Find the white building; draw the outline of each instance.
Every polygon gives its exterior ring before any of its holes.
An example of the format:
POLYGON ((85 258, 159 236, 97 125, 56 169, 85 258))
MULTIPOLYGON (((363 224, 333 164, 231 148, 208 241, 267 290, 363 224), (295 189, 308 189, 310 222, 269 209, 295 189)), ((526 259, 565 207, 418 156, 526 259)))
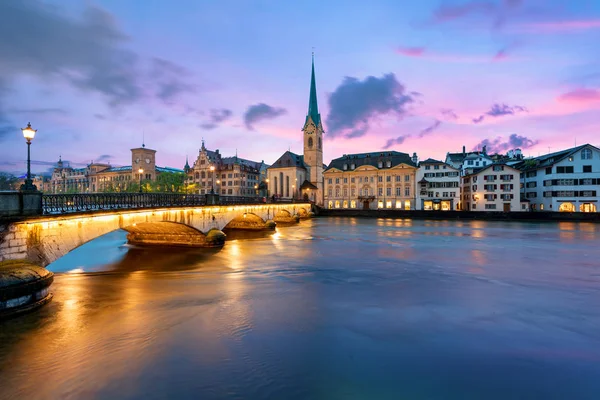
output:
POLYGON ((521 183, 523 196, 530 201, 532 210, 547 211, 578 212, 598 212, 598 203, 600 199, 600 149, 589 144, 579 146, 550 154, 525 160, 514 166, 521 170, 521 183))
POLYGON ((520 202, 520 191, 519 187, 520 171, 505 164, 494 164, 483 168, 477 169, 466 169, 464 177, 462 179, 462 209, 468 211, 497 211, 506 212, 527 211, 527 205, 520 202))
POLYGON ((444 211, 453 210, 460 210, 460 170, 443 162, 429 158, 419 163, 419 167, 416 178, 417 182, 417 191, 416 210, 440 210, 444 211))
POLYGON ((461 171, 461 175, 464 175, 466 169, 482 168, 492 164, 494 162, 491 157, 487 153, 485 145, 482 150, 483 151, 467 152, 464 145, 462 153, 447 153, 445 163, 461 171))

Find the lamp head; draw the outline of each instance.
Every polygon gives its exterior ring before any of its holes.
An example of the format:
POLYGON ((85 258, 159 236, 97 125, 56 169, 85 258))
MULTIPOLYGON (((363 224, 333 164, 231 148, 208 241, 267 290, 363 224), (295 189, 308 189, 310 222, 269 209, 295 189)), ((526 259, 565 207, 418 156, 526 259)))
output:
POLYGON ((29 122, 26 128, 22 128, 22 131, 23 135, 27 142, 29 142, 35 137, 35 133, 38 131, 32 128, 30 123, 29 122))

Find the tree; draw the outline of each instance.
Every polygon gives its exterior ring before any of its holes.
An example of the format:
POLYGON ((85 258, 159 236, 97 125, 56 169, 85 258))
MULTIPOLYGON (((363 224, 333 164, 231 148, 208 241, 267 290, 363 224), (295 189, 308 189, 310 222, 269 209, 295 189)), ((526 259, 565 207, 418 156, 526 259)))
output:
POLYGON ((151 189, 152 192, 175 193, 181 193, 185 192, 185 182, 186 176, 184 173, 176 172, 172 173, 165 172, 158 174, 156 180, 150 183, 151 189))
POLYGON ((13 190, 17 189, 16 186, 18 182, 18 178, 13 175, 8 173, 0 172, 0 190, 13 190))

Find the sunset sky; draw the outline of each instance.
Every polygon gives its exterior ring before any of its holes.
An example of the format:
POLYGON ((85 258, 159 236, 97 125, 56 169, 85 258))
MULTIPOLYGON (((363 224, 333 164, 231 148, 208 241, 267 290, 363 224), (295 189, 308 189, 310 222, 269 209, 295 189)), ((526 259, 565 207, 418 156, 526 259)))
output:
POLYGON ((24 172, 27 147, 19 130, 29 122, 39 131, 32 145, 33 171, 40 172, 50 168, 60 155, 78 168, 93 160, 119 165, 130 164, 130 149, 143 143, 156 150, 158 165, 183 168, 186 155, 195 160, 203 137, 208 148, 250 159, 272 163, 287 149, 302 154, 302 126, 308 105, 312 50, 314 46, 318 97, 325 130, 324 162, 343 154, 387 149, 441 159, 449 151, 472 150, 487 144, 489 151, 505 152, 516 147, 533 156, 585 143, 600 145, 600 0, 500 0, 340 1, 120 0, 90 1, 76 0, 1 0, 0 11, 0 171, 24 172))

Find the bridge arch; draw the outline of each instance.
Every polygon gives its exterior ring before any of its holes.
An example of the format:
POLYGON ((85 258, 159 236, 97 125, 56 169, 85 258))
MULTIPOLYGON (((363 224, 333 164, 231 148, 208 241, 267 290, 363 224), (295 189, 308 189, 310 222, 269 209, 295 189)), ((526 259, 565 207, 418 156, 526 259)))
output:
MULTIPOLYGON (((189 228, 195 231, 184 231, 196 235, 200 233, 210 236, 215 240, 225 239, 218 233, 234 219, 246 214, 246 218, 251 214, 264 221, 272 219, 276 222, 278 217, 281 222, 295 222, 299 219, 296 214, 300 208, 311 207, 306 204, 299 205, 283 204, 259 204, 255 205, 227 205, 131 210, 107 211, 44 217, 12 223, 0 226, 0 261, 7 259, 27 259, 36 264, 45 266, 78 247, 98 237, 118 229, 125 229, 133 236, 143 233, 140 228, 147 222, 146 228, 159 227, 166 229, 167 225, 156 224, 162 222, 183 225, 174 229, 185 230, 189 228)), ((144 232, 150 234, 149 230, 144 232)))

